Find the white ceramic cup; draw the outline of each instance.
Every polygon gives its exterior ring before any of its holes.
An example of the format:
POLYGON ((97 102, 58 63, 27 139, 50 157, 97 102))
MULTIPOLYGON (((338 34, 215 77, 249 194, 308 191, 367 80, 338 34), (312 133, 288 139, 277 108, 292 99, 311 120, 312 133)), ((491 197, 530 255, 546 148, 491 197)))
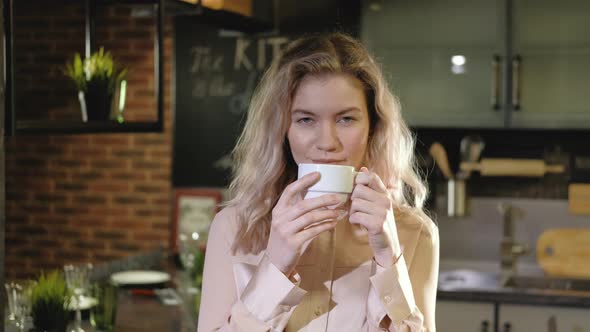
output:
POLYGON ((354 187, 354 180, 358 172, 356 172, 354 167, 349 166, 326 164, 315 164, 301 163, 298 168, 298 179, 312 172, 319 172, 321 176, 320 180, 315 184, 309 188, 305 196, 305 199, 312 198, 327 194, 339 194, 341 199, 341 203, 345 203, 352 192, 354 187))

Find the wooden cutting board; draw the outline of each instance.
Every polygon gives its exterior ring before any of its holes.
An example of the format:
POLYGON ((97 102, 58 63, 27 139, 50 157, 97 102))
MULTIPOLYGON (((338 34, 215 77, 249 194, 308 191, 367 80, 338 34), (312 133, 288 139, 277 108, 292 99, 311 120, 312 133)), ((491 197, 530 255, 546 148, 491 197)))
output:
POLYGON ((568 187, 568 202, 569 212, 573 214, 584 215, 590 215, 590 183, 571 183, 568 187))
POLYGON ((541 234, 537 241, 537 259, 539 264, 547 275, 555 277, 563 277, 590 278, 590 228, 564 228, 562 229, 548 229, 541 234))

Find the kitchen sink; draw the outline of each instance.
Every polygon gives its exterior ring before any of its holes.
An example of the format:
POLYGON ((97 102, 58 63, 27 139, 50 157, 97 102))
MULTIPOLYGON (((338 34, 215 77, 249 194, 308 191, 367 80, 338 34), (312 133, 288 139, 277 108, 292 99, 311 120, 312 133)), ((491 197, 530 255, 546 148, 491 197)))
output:
POLYGON ((438 288, 442 290, 494 290, 500 288, 500 278, 499 274, 465 269, 444 271, 439 274, 439 279, 438 288))
POLYGON ((517 291, 551 290, 572 291, 590 292, 590 279, 558 278, 539 276, 513 276, 504 281, 499 273, 494 273, 463 269, 458 270, 444 271, 439 274, 439 289, 450 291, 455 290, 494 291, 510 290, 517 291))
POLYGON ((516 276, 511 277, 505 282, 504 287, 519 289, 532 289, 555 290, 560 290, 581 291, 590 292, 590 280, 586 279, 555 278, 545 277, 516 276))

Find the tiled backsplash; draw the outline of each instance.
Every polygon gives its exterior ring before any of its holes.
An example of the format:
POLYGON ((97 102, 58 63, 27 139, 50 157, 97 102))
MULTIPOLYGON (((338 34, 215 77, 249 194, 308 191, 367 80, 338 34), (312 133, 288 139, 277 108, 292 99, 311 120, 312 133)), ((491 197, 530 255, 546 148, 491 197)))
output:
POLYGON ((460 261, 478 263, 496 263, 499 270, 500 256, 500 243, 502 236, 503 219, 498 207, 502 203, 507 203, 524 211, 523 217, 514 219, 514 241, 528 247, 528 253, 518 258, 519 265, 536 265, 536 241, 543 231, 550 228, 590 228, 590 216, 571 215, 568 211, 568 200, 527 199, 511 198, 477 198, 470 199, 471 214, 467 217, 457 218, 451 218, 440 215, 436 218, 439 228, 441 247, 441 261, 460 261))

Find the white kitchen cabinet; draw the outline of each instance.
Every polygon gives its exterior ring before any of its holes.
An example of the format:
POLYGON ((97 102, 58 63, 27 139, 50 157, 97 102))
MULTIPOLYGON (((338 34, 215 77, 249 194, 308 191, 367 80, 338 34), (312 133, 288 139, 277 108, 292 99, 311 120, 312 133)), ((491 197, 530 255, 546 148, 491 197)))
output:
POLYGON ((363 8, 361 28, 361 38, 382 65, 392 89, 400 99, 404 117, 412 127, 463 128, 533 128, 544 129, 571 128, 590 129, 590 105, 587 101, 590 64, 590 2, 583 0, 497 0, 450 0, 446 1, 424 0, 390 0, 377 2, 366 1, 363 8))
POLYGON ((493 332, 494 314, 494 305, 491 303, 469 302, 456 301, 438 300, 436 310, 436 324, 438 332, 493 332))
POLYGON ((526 128, 569 128, 573 127, 590 128, 590 106, 587 101, 590 70, 590 2, 583 0, 519 0, 513 2, 513 55, 520 57, 520 68, 513 77, 517 77, 519 94, 518 109, 511 112, 511 127, 526 128))
POLYGON ((450 0, 446 1, 418 0, 406 1, 380 1, 380 10, 373 10, 366 0, 362 15, 361 38, 382 65, 387 79, 393 91, 400 99, 404 117, 411 126, 440 127, 503 127, 504 117, 502 112, 493 108, 500 105, 500 90, 496 91, 497 100, 492 101, 491 88, 494 79, 499 80, 501 73, 493 70, 502 68, 493 66, 494 56, 505 52, 503 28, 505 24, 503 15, 505 5, 499 1, 477 0, 450 0), (453 56, 460 56, 455 61, 466 60, 463 65, 452 65, 453 56))
POLYGON ((563 332, 590 332, 590 309, 582 308, 574 308, 543 306, 536 306, 501 304, 499 310, 500 332, 552 332, 556 331, 563 332), (556 327, 554 330, 551 325, 556 327))

